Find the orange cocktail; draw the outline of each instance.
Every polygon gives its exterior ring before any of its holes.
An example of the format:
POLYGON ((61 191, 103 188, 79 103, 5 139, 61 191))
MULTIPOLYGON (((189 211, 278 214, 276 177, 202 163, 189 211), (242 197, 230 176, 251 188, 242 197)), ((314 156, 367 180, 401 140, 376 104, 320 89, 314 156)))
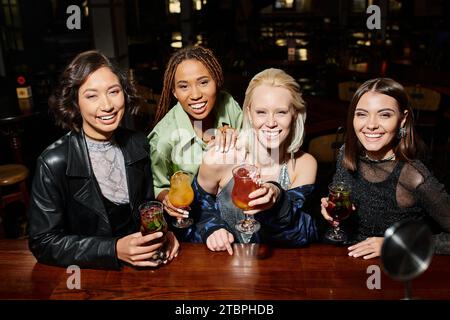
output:
POLYGON ((178 171, 172 175, 171 179, 170 188, 168 196, 169 196, 169 201, 175 206, 179 208, 185 208, 189 206, 193 202, 194 198, 194 194, 193 190, 191 186, 191 175, 188 173, 182 171, 178 171))
MULTIPOLYGON (((189 205, 193 202, 194 198, 194 192, 191 185, 192 181, 192 176, 190 173, 183 171, 176 171, 172 176, 170 182, 170 189, 168 195, 169 200, 172 205, 178 208, 189 210, 189 205)), ((193 218, 183 218, 175 220, 174 226, 180 228, 185 228, 190 226, 193 222, 193 218)))

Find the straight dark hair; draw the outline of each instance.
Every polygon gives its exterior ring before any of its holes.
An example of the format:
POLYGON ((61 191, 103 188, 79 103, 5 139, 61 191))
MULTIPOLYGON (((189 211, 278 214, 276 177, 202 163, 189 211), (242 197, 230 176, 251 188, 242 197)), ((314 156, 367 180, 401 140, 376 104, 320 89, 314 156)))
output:
POLYGON ((82 126, 82 118, 78 102, 78 92, 81 85, 86 81, 89 76, 97 70, 103 67, 109 68, 117 77, 124 93, 125 101, 125 110, 131 110, 137 107, 137 100, 136 91, 134 87, 123 72, 103 54, 95 50, 81 52, 71 61, 62 73, 59 79, 58 84, 48 99, 49 106, 54 115, 56 124, 60 126, 64 129, 68 129, 72 131, 79 131, 82 126))
POLYGON ((389 78, 377 78, 366 81, 359 87, 352 98, 348 112, 347 123, 347 130, 345 142, 345 150, 343 160, 343 166, 348 170, 353 171, 357 171, 357 163, 358 157, 364 154, 364 148, 358 139, 355 132, 353 124, 354 115, 356 107, 361 97, 369 91, 387 95, 395 99, 398 105, 400 113, 404 114, 404 110, 408 110, 404 127, 406 130, 406 136, 400 138, 396 137, 394 142, 394 151, 396 160, 406 161, 408 162, 416 158, 418 153, 418 145, 419 141, 414 129, 413 118, 413 114, 409 98, 403 86, 397 82, 389 78))

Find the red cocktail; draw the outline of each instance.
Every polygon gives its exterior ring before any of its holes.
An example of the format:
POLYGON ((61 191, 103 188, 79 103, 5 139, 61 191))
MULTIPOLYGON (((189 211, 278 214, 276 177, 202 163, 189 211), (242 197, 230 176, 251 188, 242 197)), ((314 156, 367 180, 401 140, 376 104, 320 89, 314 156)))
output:
MULTIPOLYGON (((328 205, 326 209, 328 214, 335 220, 339 222, 347 218, 351 214, 352 210, 352 205, 350 199, 350 186, 349 186, 342 182, 338 182, 329 185, 328 205)), ((328 231, 325 235, 327 239, 333 242, 341 242, 346 241, 348 237, 343 230, 342 231, 338 225, 328 231)))
POLYGON ((337 191, 333 192, 330 191, 328 202, 327 212, 333 219, 337 221, 341 221, 345 219, 350 215, 351 211, 351 205, 349 197, 350 193, 348 192, 341 192, 337 191))
MULTIPOLYGON (((234 184, 231 197, 234 204, 239 208, 243 210, 251 210, 252 208, 248 204, 251 200, 248 195, 259 188, 259 184, 257 180, 258 168, 252 165, 242 165, 237 167, 233 168, 233 172, 234 184)), ((235 226, 238 231, 245 234, 250 235, 256 232, 260 229, 260 223, 248 215, 245 215, 245 219, 238 221, 235 226)), ((249 241, 251 239, 247 237, 249 241)))
POLYGON ((232 192, 232 200, 235 205, 239 208, 243 210, 249 210, 252 208, 248 204, 251 199, 249 198, 249 194, 259 188, 259 184, 251 176, 255 170, 247 165, 245 166, 241 166, 233 169, 234 185, 232 192))

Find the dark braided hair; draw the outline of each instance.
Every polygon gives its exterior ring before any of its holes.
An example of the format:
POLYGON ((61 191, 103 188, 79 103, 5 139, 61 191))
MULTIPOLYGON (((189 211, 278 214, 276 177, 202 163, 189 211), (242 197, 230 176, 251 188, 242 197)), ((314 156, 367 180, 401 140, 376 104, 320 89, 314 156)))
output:
POLYGON ((155 117, 154 126, 164 117, 172 103, 173 95, 175 73, 179 64, 186 60, 193 59, 202 63, 207 69, 216 83, 217 89, 218 90, 223 86, 223 74, 222 69, 217 59, 211 50, 200 46, 189 46, 175 52, 171 57, 166 67, 164 75, 164 80, 162 92, 157 108, 155 117))
POLYGON ((124 73, 103 54, 95 50, 91 50, 79 54, 70 62, 61 75, 57 86, 49 98, 48 101, 49 106, 54 115, 56 124, 60 126, 64 129, 68 129, 74 131, 79 131, 82 126, 82 118, 79 107, 78 100, 78 93, 79 89, 91 74, 103 67, 109 68, 117 77, 124 93, 125 101, 125 110, 131 110, 137 107, 137 99, 135 87, 129 81, 124 73))

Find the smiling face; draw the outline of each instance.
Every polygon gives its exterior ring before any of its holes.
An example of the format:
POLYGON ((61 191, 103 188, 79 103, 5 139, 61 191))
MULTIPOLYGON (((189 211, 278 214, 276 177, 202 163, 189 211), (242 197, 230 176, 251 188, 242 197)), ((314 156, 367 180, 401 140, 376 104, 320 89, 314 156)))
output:
POLYGON ((110 138, 122 119, 125 109, 125 104, 124 93, 117 76, 107 67, 102 67, 92 73, 80 87, 78 91, 78 103, 83 121, 82 126, 86 135, 94 139, 101 140, 106 140, 110 138))
POLYGON ((200 61, 193 59, 185 60, 178 65, 175 73, 173 94, 180 103, 182 107, 192 120, 203 120, 209 115, 215 104, 217 89, 216 83, 206 67, 200 61))
POLYGON ((372 91, 369 91, 362 95, 357 105, 354 113, 353 124, 356 136, 366 151, 366 153, 370 158, 379 160, 388 157, 393 154, 394 144, 399 128, 404 126, 406 120, 407 110, 402 114, 396 100, 390 96, 372 91))
POLYGON ((291 130, 291 125, 295 118, 295 115, 291 106, 291 94, 289 90, 285 88, 269 86, 264 84, 255 88, 252 95, 252 100, 249 112, 249 116, 251 120, 253 128, 257 134, 258 140, 265 148, 270 149, 279 148, 281 144, 285 142, 291 130))

